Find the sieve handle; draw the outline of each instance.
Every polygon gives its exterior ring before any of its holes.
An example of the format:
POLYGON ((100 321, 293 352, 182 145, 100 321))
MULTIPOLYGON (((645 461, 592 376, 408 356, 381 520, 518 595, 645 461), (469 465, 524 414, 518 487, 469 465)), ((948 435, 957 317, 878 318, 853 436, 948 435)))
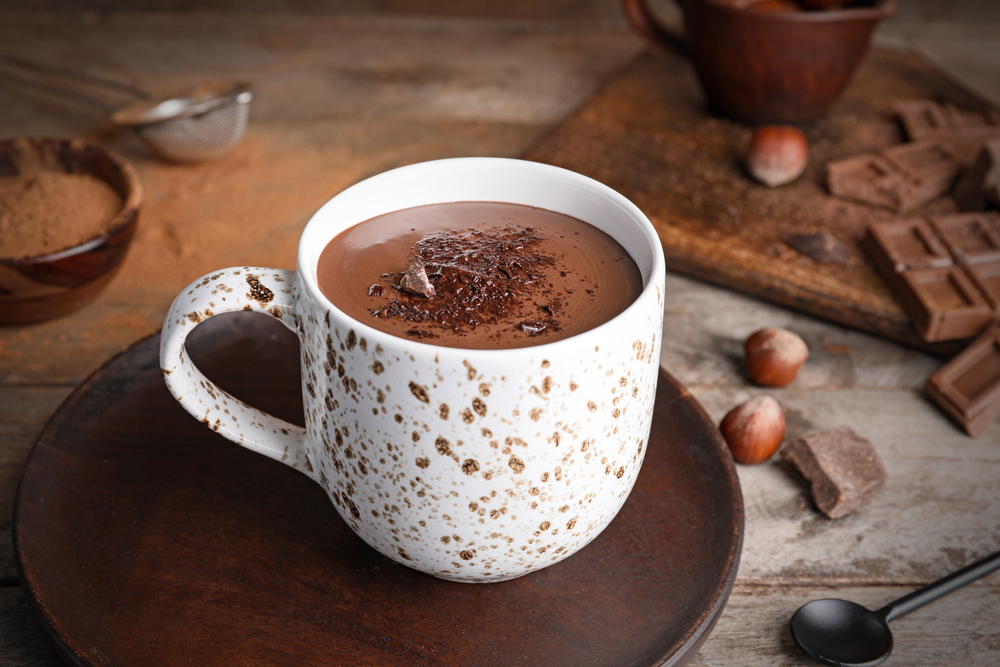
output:
POLYGON ((187 354, 186 339, 199 322, 224 312, 252 311, 266 314, 277 319, 300 337, 295 296, 296 273, 292 271, 252 267, 238 267, 212 272, 193 282, 176 297, 165 320, 161 334, 160 363, 166 385, 173 396, 194 417, 223 436, 249 449, 284 463, 316 479, 305 450, 305 429, 251 407, 221 389, 198 369, 187 354))

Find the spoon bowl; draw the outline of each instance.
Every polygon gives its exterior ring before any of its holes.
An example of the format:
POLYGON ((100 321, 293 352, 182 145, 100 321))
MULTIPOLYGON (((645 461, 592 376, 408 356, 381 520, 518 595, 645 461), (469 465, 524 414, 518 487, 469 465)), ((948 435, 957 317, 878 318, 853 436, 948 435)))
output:
POLYGON ((887 622, 878 614, 856 603, 838 599, 819 599, 804 605, 793 615, 790 626, 792 635, 797 644, 813 659, 823 664, 845 667, 870 667, 880 664, 888 658, 893 648, 893 638, 887 622))

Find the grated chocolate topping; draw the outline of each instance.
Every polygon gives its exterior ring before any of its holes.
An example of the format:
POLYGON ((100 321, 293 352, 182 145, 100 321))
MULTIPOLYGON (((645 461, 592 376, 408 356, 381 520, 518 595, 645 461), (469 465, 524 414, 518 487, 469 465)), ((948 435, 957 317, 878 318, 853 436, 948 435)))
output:
MULTIPOLYGON (((447 231, 428 233, 417 242, 410 263, 421 260, 432 287, 430 297, 410 293, 393 280, 394 273, 387 276, 390 286, 399 293, 383 307, 371 310, 373 316, 381 318, 399 318, 409 322, 435 323, 439 326, 454 331, 468 330, 483 324, 493 324, 517 313, 532 300, 546 293, 549 284, 542 282, 546 272, 555 266, 555 258, 538 250, 540 238, 533 228, 504 227, 489 230, 447 231)), ((546 299, 547 304, 529 327, 518 327, 533 336, 545 330, 559 331, 559 324, 553 317, 558 310, 558 299, 546 299)), ((428 332, 421 331, 419 337, 427 336, 428 332)))

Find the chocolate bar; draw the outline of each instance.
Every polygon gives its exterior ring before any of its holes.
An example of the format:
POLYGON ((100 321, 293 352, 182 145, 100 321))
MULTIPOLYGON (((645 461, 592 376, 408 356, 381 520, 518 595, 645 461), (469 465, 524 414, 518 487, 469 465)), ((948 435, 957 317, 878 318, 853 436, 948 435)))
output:
POLYGON ((1000 111, 991 108, 985 111, 979 111, 960 109, 950 104, 940 104, 930 100, 913 100, 900 102, 895 105, 895 111, 909 141, 924 141, 933 140, 947 143, 954 150, 954 155, 963 166, 967 167, 972 164, 985 142, 1000 135, 1000 111))
POLYGON ((887 479, 886 471, 872 443, 860 436, 848 427, 841 427, 833 430, 801 438, 782 450, 781 457, 793 464, 811 484, 811 494, 818 508, 830 518, 840 518, 867 504, 882 487, 887 479))
POLYGON ((888 286, 923 338, 929 342, 973 338, 992 322, 1000 321, 1000 213, 988 212, 938 216, 928 220, 917 218, 873 224, 869 228, 863 244, 888 286))
POLYGON ((916 208, 947 193, 962 170, 962 165, 949 143, 933 140, 895 145, 878 153, 868 154, 829 163, 826 172, 827 186, 831 194, 905 212, 916 208))
POLYGON ((979 437, 1000 413, 1000 326, 995 325, 969 346, 927 379, 925 389, 930 398, 971 437, 979 437))
POLYGON ((826 169, 827 186, 830 193, 835 196, 851 199, 898 210, 900 197, 898 193, 907 189, 904 175, 882 156, 875 154, 867 154, 829 163, 826 169))

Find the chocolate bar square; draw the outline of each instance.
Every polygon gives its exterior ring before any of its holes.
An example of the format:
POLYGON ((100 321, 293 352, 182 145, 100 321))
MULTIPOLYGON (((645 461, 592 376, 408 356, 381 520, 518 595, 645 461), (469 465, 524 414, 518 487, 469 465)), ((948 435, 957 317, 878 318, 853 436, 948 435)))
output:
POLYGON ((965 269, 973 283, 977 286, 993 309, 999 320, 1000 318, 1000 261, 970 265, 965 269))
POLYGON ((930 398, 971 437, 979 437, 1000 413, 1000 326, 993 326, 971 345, 926 380, 925 388, 930 398))
POLYGON ((912 269, 949 267, 953 264, 951 256, 928 224, 921 219, 915 218, 871 225, 868 230, 869 239, 868 248, 873 259, 881 270, 896 273, 912 269))
POLYGON ((1000 261, 1000 213, 964 213, 931 218, 931 225, 939 235, 957 263, 963 265, 1000 261))
POLYGON ((882 487, 887 479, 887 473, 872 443, 846 426, 802 438, 781 450, 781 457, 793 464, 811 484, 811 494, 818 508, 830 518, 841 518, 869 502, 882 487))
POLYGON ((944 341, 974 336, 993 320, 994 314, 990 305, 961 267, 954 266, 947 268, 937 268, 908 271, 900 274, 908 290, 897 295, 903 308, 925 340, 932 342, 944 341))

